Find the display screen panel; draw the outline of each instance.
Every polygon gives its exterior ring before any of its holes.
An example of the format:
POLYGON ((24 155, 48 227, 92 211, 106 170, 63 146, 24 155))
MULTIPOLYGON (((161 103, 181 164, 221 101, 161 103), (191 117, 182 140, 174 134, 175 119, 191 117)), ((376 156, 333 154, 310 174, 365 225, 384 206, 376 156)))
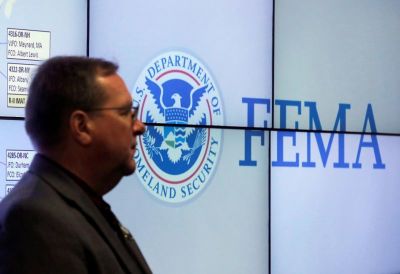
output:
POLYGON ((57 1, 45 0, 40 1, 26 0, 5 0, 0 2, 0 49, 2 53, 0 59, 0 116, 7 117, 24 117, 24 109, 28 93, 29 83, 35 70, 40 63, 51 57, 59 55, 76 55, 85 56, 87 49, 87 0, 61 0, 57 1))
POLYGON ((209 107, 218 117, 212 121, 206 120, 207 125, 272 127, 264 121, 271 120, 272 58, 272 0, 264 1, 257 0, 245 1, 212 1, 192 2, 167 0, 157 3, 138 1, 109 1, 99 0, 90 4, 90 55, 113 60, 120 64, 120 72, 131 90, 142 98, 147 94, 159 100, 152 108, 160 110, 160 114, 149 122, 174 124, 179 123, 194 125, 202 124, 198 119, 191 119, 196 111, 207 111, 209 107), (172 114, 177 112, 181 114, 179 120, 172 114))
POLYGON ((271 140, 271 273, 306 273, 310 274, 325 273, 398 273, 400 269, 398 258, 400 250, 400 238, 398 234, 400 227, 400 211, 398 205, 400 197, 399 172, 400 164, 400 137, 351 134, 321 134, 293 132, 273 132, 271 140), (329 151, 328 144, 332 137, 332 144, 329 151))
POLYGON ((345 1, 329 0, 325 1, 309 0, 304 1, 284 0, 275 2, 274 47, 274 96, 276 100, 274 107, 274 123, 275 128, 308 129, 315 129, 358 132, 400 133, 400 125, 397 120, 400 115, 400 82, 398 77, 400 70, 400 54, 398 49, 400 45, 400 2, 389 0, 345 1), (321 123, 310 122, 318 115, 321 123), (334 125, 339 117, 341 123, 334 125))

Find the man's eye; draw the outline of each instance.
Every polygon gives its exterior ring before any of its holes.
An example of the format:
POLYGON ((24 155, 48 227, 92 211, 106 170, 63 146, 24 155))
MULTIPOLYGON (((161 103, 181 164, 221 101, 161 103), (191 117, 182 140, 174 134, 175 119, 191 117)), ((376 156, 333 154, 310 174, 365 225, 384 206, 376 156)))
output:
POLYGON ((120 114, 124 116, 132 115, 131 114, 131 109, 129 108, 127 109, 121 110, 120 114))

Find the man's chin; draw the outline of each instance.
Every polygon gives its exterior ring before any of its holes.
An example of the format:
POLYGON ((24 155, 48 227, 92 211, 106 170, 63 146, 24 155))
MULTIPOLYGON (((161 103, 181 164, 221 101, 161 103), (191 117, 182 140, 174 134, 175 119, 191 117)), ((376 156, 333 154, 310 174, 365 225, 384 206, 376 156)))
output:
POLYGON ((136 169, 136 165, 134 161, 132 164, 132 162, 130 163, 126 166, 125 167, 123 174, 124 176, 128 176, 133 174, 134 173, 136 169))

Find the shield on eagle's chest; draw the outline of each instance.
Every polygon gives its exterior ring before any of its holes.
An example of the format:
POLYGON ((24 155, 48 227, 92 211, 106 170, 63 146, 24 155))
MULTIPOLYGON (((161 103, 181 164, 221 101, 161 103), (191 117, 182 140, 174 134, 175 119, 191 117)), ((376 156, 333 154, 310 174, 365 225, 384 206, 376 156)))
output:
POLYGON ((182 146, 182 145, 186 143, 186 128, 184 127, 165 127, 164 130, 164 140, 167 145, 172 148, 178 148, 182 146))

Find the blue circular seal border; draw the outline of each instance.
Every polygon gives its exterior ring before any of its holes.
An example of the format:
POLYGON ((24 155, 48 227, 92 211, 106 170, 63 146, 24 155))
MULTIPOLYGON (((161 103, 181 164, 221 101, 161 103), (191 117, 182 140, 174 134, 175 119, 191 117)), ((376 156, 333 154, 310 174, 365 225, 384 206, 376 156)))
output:
POLYGON ((170 203, 180 203, 190 200, 198 195, 206 187, 216 168, 221 147, 222 129, 210 129, 212 125, 223 125, 224 116, 221 98, 214 80, 206 66, 193 56, 181 51, 170 51, 153 58, 142 71, 135 84, 134 99, 140 103, 139 118, 144 122, 154 124, 160 123, 164 126, 148 126, 144 135, 139 137, 137 149, 134 156, 137 166, 136 174, 146 190, 158 199, 170 203))

